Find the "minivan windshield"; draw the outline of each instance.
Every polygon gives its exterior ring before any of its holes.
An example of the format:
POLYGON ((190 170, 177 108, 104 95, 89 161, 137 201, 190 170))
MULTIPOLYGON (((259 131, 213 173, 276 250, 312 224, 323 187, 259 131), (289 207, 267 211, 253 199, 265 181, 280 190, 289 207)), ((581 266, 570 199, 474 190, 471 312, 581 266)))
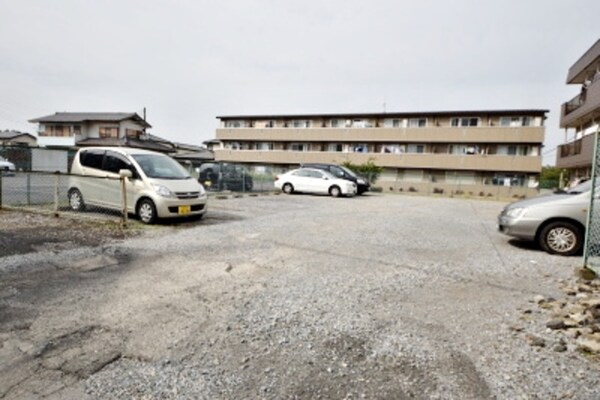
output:
POLYGON ((189 179, 191 178, 187 171, 175 160, 165 155, 155 154, 136 154, 131 156, 133 157, 148 178, 167 179, 177 180, 178 179, 189 179))

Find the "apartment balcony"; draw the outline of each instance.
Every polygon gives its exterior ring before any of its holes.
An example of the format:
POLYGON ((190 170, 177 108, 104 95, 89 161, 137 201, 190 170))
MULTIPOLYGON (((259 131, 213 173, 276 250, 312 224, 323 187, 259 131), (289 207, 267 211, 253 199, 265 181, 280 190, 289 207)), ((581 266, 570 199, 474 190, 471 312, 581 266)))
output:
POLYGON ((221 128, 216 130, 216 139, 226 141, 255 141, 278 142, 341 142, 418 143, 542 143, 544 139, 544 127, 423 127, 419 128, 221 128))
POLYGON ((563 128, 577 128, 591 121, 600 117, 600 79, 597 79, 589 85, 585 91, 562 105, 561 110, 560 126, 563 128))
POLYGON ((457 170, 493 171, 497 172, 504 171, 509 172, 513 171, 539 173, 541 169, 541 157, 535 156, 483 155, 478 154, 470 155, 461 155, 426 153, 420 154, 356 153, 324 152, 274 151, 240 150, 214 149, 215 161, 267 164, 283 164, 290 165, 306 163, 333 163, 340 164, 346 162, 350 162, 354 164, 362 164, 372 160, 377 166, 403 169, 407 168, 426 169, 457 170))
POLYGON ((594 135, 587 135, 582 138, 574 141, 570 143, 564 144, 558 147, 556 165, 559 168, 576 168, 590 166, 592 165, 594 146, 594 135))
POLYGON ((38 137, 38 145, 44 147, 71 147, 75 146, 75 136, 43 136, 43 133, 40 133, 38 137))
POLYGON ((576 83, 583 83, 587 76, 588 76, 596 70, 596 66, 600 63, 600 40, 597 40, 595 44, 582 55, 577 62, 569 68, 567 79, 567 83, 571 84, 576 83))

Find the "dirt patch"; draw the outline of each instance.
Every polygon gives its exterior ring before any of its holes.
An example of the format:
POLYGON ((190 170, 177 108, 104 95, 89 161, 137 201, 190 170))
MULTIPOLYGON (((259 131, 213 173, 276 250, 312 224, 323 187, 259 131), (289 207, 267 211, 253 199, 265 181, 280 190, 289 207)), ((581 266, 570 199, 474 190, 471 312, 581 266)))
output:
POLYGON ((26 253, 43 250, 59 251, 80 246, 97 246, 112 240, 125 238, 137 235, 140 230, 130 227, 124 229, 118 223, 100 221, 84 220, 18 211, 0 210, 0 256, 6 256, 26 253))

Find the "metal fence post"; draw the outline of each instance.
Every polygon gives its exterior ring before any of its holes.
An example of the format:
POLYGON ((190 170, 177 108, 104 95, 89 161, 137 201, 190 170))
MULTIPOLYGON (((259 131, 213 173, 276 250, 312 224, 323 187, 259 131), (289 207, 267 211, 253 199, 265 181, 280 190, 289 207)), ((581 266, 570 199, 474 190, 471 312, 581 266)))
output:
POLYGON ((3 198, 2 194, 3 190, 2 185, 2 173, 0 173, 0 209, 2 209, 3 203, 3 198))
POLYGON ((596 257, 600 256, 597 243, 599 235, 598 226, 596 225, 600 222, 594 217, 594 213, 597 211, 595 205, 597 194, 596 186, 598 181, 597 176, 598 172, 598 158, 600 151, 598 148, 598 142, 600 131, 600 124, 594 134, 594 139, 593 158, 591 176, 592 184, 591 186, 590 201, 587 218, 586 231, 584 241, 583 266, 592 269, 595 273, 600 273, 600 264, 592 262, 591 257, 596 257))

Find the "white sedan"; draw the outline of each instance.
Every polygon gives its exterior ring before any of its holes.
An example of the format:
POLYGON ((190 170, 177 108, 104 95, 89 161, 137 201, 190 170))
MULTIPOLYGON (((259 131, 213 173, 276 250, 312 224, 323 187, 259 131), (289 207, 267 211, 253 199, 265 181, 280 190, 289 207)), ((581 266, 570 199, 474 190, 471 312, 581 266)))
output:
POLYGON ((328 194, 334 197, 338 197, 343 195, 348 196, 354 196, 357 191, 357 187, 354 182, 337 178, 326 171, 308 168, 302 168, 293 170, 277 176, 274 183, 275 187, 281 189, 284 193, 289 194, 296 192, 323 194, 328 194))

